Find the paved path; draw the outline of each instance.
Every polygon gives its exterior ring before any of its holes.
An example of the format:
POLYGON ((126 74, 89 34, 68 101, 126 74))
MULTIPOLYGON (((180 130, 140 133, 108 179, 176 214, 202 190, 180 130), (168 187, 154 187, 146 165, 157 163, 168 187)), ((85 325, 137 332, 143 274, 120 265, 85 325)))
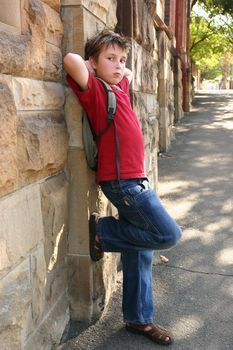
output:
MULTIPOLYGON (((193 111, 185 117, 177 127, 176 138, 169 152, 159 158, 159 189, 160 197, 170 213, 175 217, 183 229, 183 237, 177 248, 161 253, 168 257, 169 262, 165 264, 160 261, 159 256, 160 252, 155 253, 154 264, 154 293, 157 306, 156 317, 157 321, 171 329, 175 336, 175 342, 171 348, 175 350, 224 350, 233 349, 233 111, 233 94, 227 94, 223 92, 200 93, 195 100, 193 111)), ((112 299, 110 306, 102 319, 84 331, 75 339, 62 346, 63 350, 75 349, 96 350, 135 350, 164 349, 163 346, 155 345, 145 338, 137 335, 128 334, 123 328, 121 312, 121 292, 119 287, 112 299)))

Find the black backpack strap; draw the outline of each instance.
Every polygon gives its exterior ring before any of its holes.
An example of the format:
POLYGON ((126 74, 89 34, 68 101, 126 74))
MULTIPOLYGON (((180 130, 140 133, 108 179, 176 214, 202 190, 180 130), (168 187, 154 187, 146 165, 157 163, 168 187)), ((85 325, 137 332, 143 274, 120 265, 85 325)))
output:
MULTIPOLYGON (((114 116, 116 111, 116 97, 114 92, 110 85, 103 80, 99 78, 96 78, 100 81, 101 81, 105 89, 107 96, 107 125, 104 129, 103 128, 97 136, 96 134, 96 142, 104 135, 109 128, 112 122, 114 125, 115 136, 116 148, 116 160, 117 174, 117 178, 120 179, 120 146, 119 142, 117 126, 114 120, 114 116)), ((120 87, 116 87, 119 88, 117 89, 122 91, 120 87)))

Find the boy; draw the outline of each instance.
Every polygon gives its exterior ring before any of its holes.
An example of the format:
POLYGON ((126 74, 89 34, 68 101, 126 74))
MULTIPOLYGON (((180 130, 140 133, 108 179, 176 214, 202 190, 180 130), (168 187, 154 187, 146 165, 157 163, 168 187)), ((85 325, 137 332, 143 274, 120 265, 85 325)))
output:
POLYGON ((129 46, 128 40, 118 34, 108 30, 104 30, 87 42, 85 49, 85 62, 80 55, 72 54, 67 54, 64 59, 64 65, 68 74, 67 80, 89 117, 96 135, 106 127, 106 93, 102 84, 96 77, 101 78, 111 85, 117 100, 117 109, 114 119, 108 130, 98 141, 98 165, 97 180, 104 194, 119 211, 119 219, 112 217, 99 218, 97 214, 92 214, 90 218, 90 255, 95 262, 103 257, 103 252, 121 252, 123 271, 123 313, 126 330, 144 335, 156 343, 168 345, 174 341, 171 333, 162 327, 153 323, 152 267, 152 260, 153 250, 157 250, 169 248, 176 244, 181 235, 180 228, 164 209, 159 199, 150 186, 144 170, 144 144, 143 137, 138 120, 132 109, 130 102, 129 87, 132 77, 132 72, 125 67, 129 46), (118 134, 120 153, 119 167, 117 166, 116 157, 117 150, 115 136, 116 128, 118 134))

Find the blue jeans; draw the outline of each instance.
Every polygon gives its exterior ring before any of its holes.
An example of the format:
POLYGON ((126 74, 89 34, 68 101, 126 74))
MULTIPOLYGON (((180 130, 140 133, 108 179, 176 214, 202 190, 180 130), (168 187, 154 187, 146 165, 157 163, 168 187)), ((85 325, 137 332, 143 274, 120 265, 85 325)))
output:
POLYGON ((175 245, 181 236, 181 230, 162 205, 158 197, 151 187, 147 179, 130 179, 124 180, 105 181, 100 184, 104 194, 118 210, 119 215, 119 219, 112 217, 105 217, 100 219, 97 226, 97 231, 99 235, 103 251, 108 252, 121 252, 122 263, 123 267, 123 313, 125 322, 144 324, 153 322, 152 269, 152 264, 153 250, 167 249, 175 245))

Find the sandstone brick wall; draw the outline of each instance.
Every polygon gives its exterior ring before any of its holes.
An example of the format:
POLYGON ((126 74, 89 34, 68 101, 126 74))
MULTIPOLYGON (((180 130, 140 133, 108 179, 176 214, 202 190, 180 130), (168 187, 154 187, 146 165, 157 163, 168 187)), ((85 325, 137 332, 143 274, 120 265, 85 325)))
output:
POLYGON ((88 222, 90 212, 96 210, 103 214, 116 212, 96 186, 95 175, 87 166, 84 153, 81 133, 82 111, 77 99, 65 83, 65 74, 62 68, 62 57, 69 52, 83 54, 86 39, 106 26, 118 30, 131 37, 132 49, 127 64, 135 73, 131 87, 131 99, 133 107, 139 118, 145 138, 145 167, 152 184, 156 189, 157 179, 157 152, 167 150, 171 142, 174 122, 182 116, 182 103, 181 62, 172 52, 174 43, 164 29, 164 0, 10 0, 0 0, 0 190, 0 282, 1 286, 0 303, 0 345, 4 344, 4 350, 16 349, 31 350, 48 350, 59 340, 69 319, 90 321, 99 317, 107 303, 114 287, 119 256, 115 254, 106 254, 102 261, 94 264, 89 257, 88 222), (160 25, 155 21, 157 15, 160 25))
MULTIPOLYGON (((90 259, 89 253, 88 230, 88 221, 90 213, 94 211, 99 211, 102 215, 114 211, 97 187, 95 179, 95 173, 88 168, 85 158, 83 147, 81 128, 82 124, 82 111, 77 99, 69 88, 66 86, 66 94, 65 113, 69 137, 69 141, 67 171, 67 175, 70 184, 69 189, 69 224, 68 253, 67 258, 69 270, 69 286, 70 308, 71 318, 77 320, 92 320, 98 317, 107 303, 115 284, 115 281, 118 257, 113 254, 105 254, 104 260, 94 264, 90 259)), ((86 39, 102 29, 106 26, 113 30, 117 22, 116 13, 117 0, 63 0, 62 5, 62 19, 64 26, 64 32, 63 51, 64 55, 69 52, 78 53, 84 56, 84 47, 86 39)))
POLYGON ((16 349, 38 350, 43 349, 59 340, 69 317, 67 291, 67 270, 65 260, 67 249, 67 193, 68 183, 63 172, 67 157, 67 132, 64 116, 65 89, 62 83, 62 53, 61 48, 63 33, 63 28, 60 16, 60 1, 20 0, 7 1, 0 1, 0 169, 0 281, 1 288, 0 299, 0 347, 5 350, 16 349))

